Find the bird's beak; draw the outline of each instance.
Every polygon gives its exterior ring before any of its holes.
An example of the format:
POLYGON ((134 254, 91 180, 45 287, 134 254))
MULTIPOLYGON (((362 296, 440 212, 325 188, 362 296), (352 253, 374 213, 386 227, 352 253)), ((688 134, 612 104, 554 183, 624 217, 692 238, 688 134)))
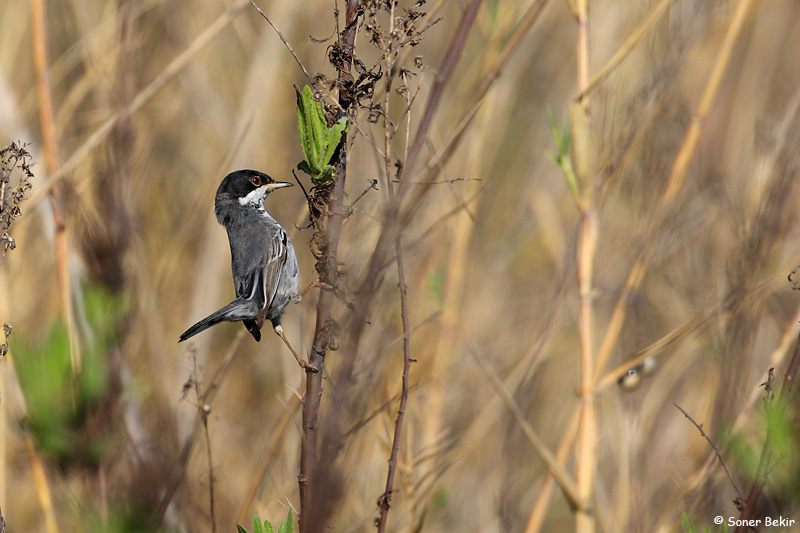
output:
POLYGON ((271 191, 275 189, 294 186, 293 185, 293 183, 287 182, 273 182, 265 185, 263 186, 267 189, 271 191))

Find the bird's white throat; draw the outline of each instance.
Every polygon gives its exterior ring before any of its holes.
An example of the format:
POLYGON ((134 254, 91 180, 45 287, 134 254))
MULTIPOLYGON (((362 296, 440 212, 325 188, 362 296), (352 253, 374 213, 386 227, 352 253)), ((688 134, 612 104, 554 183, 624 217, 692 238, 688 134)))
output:
POLYGON ((249 205, 258 208, 263 208, 263 201, 269 192, 269 190, 265 187, 259 187, 242 197, 238 198, 240 205, 245 206, 249 205))

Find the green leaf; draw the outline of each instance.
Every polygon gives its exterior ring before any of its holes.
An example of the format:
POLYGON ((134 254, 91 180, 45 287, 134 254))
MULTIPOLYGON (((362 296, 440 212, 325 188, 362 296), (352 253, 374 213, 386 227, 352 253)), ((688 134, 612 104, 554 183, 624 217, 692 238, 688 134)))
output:
POLYGON ((292 510, 289 508, 287 519, 279 526, 278 533, 293 533, 294 523, 292 510))
POLYGON ((248 533, 248 532, 245 527, 237 523, 236 525, 237 529, 237 533, 248 533))
POLYGON ((274 530, 272 524, 267 520, 265 520, 264 525, 264 533, 274 533, 274 530))
POLYGON ((261 524, 260 519, 256 513, 253 517, 253 533, 264 533, 263 528, 261 524))
POLYGON ((297 166, 298 169, 312 176, 316 176, 317 172, 316 172, 311 168, 306 160, 302 160, 297 166))
POLYGON ((553 136, 557 151, 557 156, 564 157, 569 154, 571 139, 570 121, 567 118, 560 129, 551 108, 548 107, 547 112, 551 132, 553 136))
POLYGON ((303 152, 310 167, 315 170, 312 175, 318 173, 320 168, 317 164, 319 157, 320 149, 317 130, 317 126, 315 125, 317 112, 316 107, 319 103, 314 101, 309 87, 305 86, 303 92, 297 91, 298 127, 303 152))
POLYGON ((303 90, 302 95, 302 106, 304 110, 305 124, 307 141, 304 153, 311 168, 317 173, 323 167, 320 163, 321 155, 324 151, 324 146, 326 130, 324 119, 324 114, 322 119, 323 123, 321 127, 320 123, 321 103, 315 101, 310 88, 306 85, 303 90))
POLYGON ((565 117, 564 123, 562 127, 562 133, 561 138, 560 149, 563 155, 567 155, 570 151, 571 139, 571 125, 569 119, 565 117))
POLYGON ((309 132, 310 128, 306 110, 301 93, 296 89, 298 124, 298 128, 301 147, 305 156, 308 157, 309 147, 309 132))
POLYGON ((341 141, 343 133, 349 130, 350 124, 347 118, 341 118, 329 131, 327 146, 323 162, 324 166, 329 164, 336 149, 339 145, 341 141))
POLYGON ((296 89, 299 137, 305 160, 299 163, 297 168, 310 175, 315 184, 327 183, 334 178, 334 169, 329 164, 344 135, 350 129, 350 121, 346 118, 342 118, 328 129, 324 105, 318 101, 314 100, 311 88, 305 85, 302 92, 296 89))
POLYGON ((315 147, 314 158, 310 162, 314 168, 321 169, 327 162, 323 160, 324 155, 328 144, 328 128, 324 108, 321 102, 315 101, 312 96, 311 89, 307 86, 304 87, 304 97, 311 109, 311 114, 315 147))

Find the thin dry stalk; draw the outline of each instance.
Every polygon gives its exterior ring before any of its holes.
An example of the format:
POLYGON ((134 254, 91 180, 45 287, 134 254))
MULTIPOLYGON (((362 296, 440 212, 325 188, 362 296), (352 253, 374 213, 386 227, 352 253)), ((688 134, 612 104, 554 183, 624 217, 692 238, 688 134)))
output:
POLYGON ((718 449, 711 438, 704 431, 702 424, 699 424, 681 407, 677 403, 673 402, 674 406, 683 413, 686 418, 698 429, 702 437, 704 437, 711 447, 715 455, 719 461, 737 494, 739 499, 743 501, 743 496, 725 463, 718 449))
POLYGON ((27 432, 23 432, 23 439, 30 463, 36 490, 36 494, 40 504, 45 523, 45 529, 47 533, 58 533, 59 529, 55 515, 51 491, 41 458, 37 453, 35 447, 32 437, 27 432))
POLYGON ((279 29, 275 25, 267 15, 261 9, 255 2, 254 0, 250 0, 251 4, 270 25, 290 52, 301 69, 309 82, 313 86, 314 84, 313 79, 295 51, 279 29))
POLYGON ((377 528, 379 533, 385 531, 393 488, 394 477, 397 466, 397 459, 402 431, 402 426, 408 398, 409 391, 411 358, 410 347, 410 333, 408 300, 402 251, 401 237, 398 231, 395 245, 401 304, 401 314, 403 329, 403 366, 401 395, 396 420, 385 490, 379 500, 379 507, 381 512, 377 528))
POLYGON ((207 453, 208 483, 209 493, 209 510, 212 532, 215 533, 217 529, 215 511, 214 486, 213 464, 212 460, 211 441, 208 426, 208 417, 211 411, 209 404, 203 404, 200 408, 207 453))
POLYGON ((577 84, 579 94, 584 95, 572 107, 573 152, 572 157, 579 185, 577 204, 580 211, 580 225, 577 248, 577 278, 579 294, 579 327, 581 383, 579 396, 580 410, 576 454, 576 483, 579 497, 587 507, 575 509, 575 527, 577 533, 593 533, 595 529, 595 519, 592 510, 594 476, 596 467, 596 451, 598 442, 594 366, 595 365, 593 303, 594 296, 593 271, 598 238, 597 215, 595 210, 594 159, 591 136, 590 115, 590 102, 586 92, 590 79, 590 53, 589 8, 588 0, 576 0, 574 13, 577 25, 577 84))
POLYGON ((200 373, 197 366, 197 360, 196 355, 193 355, 194 372, 191 379, 193 383, 199 417, 202 422, 206 449, 209 496, 209 510, 212 533, 216 533, 217 528, 216 523, 214 489, 213 465, 210 434, 208 427, 208 418, 211 412, 211 404, 202 401, 202 395, 200 390, 201 384, 200 373))
MULTIPOLYGON (((59 170, 59 153, 54 118, 51 90, 48 71, 46 14, 44 0, 32 0, 33 39, 34 59, 37 77, 36 81, 39 104, 39 115, 46 166, 51 176, 59 170)), ((81 365, 80 351, 75 329, 69 259, 70 245, 66 225, 62 186, 50 190, 52 213, 55 229, 55 255, 59 300, 69 336, 70 356, 73 372, 79 372, 81 365)))
MULTIPOLYGON (((403 362, 402 385, 391 450, 385 490, 378 500, 380 515, 377 526, 378 533, 383 533, 386 527, 392 494, 403 423, 409 392, 410 368, 412 360, 410 350, 410 329, 409 308, 402 249, 402 239, 400 229, 395 223, 395 251, 401 307, 401 315, 403 334, 403 362)), ((391 87, 393 79, 390 73, 386 79, 386 87, 384 97, 384 159, 387 196, 387 202, 393 202, 395 193, 391 173, 391 125, 389 120, 391 87)), ((384 61, 387 72, 391 73, 395 66, 396 50, 391 50, 391 44, 395 40, 390 38, 388 49, 384 49, 384 61)), ((395 19, 394 12, 395 4, 391 4, 389 36, 393 36, 395 19)), ((409 129, 411 120, 410 101, 407 101, 408 107, 407 117, 409 129)), ((408 97, 407 83, 404 94, 408 97)))
POLYGON ((741 0, 738 4, 710 73, 699 104, 683 143, 673 163, 664 195, 663 202, 668 207, 681 189, 688 171, 688 167, 695 153, 699 140, 703 122, 715 100, 730 62, 734 48, 745 25, 753 0, 741 0))
MULTIPOLYGON (((595 383, 594 374, 593 325, 593 289, 592 280, 594 259, 597 242, 597 227, 596 214, 592 211, 584 211, 581 216, 581 225, 578 246, 578 281, 580 297, 579 318, 579 334, 581 359, 580 422, 577 438, 576 461, 576 480, 581 499, 585 502, 591 502, 596 464, 597 431, 595 383)), ((576 513, 576 532, 581 533, 591 533, 595 530, 594 519, 590 511, 578 509, 576 513)))
MULTIPOLYGON (((179 467, 179 472, 176 478, 168 487, 159 504, 155 517, 155 524, 161 523, 169 506, 184 478, 188 467, 188 462, 195 443, 200 435, 200 429, 202 424, 201 417, 197 417, 192 432, 185 441, 178 459, 179 467)), ((247 332, 243 328, 233 340, 208 385, 198 400, 198 405, 211 404, 220 388, 224 376, 238 353, 238 349, 247 332)))

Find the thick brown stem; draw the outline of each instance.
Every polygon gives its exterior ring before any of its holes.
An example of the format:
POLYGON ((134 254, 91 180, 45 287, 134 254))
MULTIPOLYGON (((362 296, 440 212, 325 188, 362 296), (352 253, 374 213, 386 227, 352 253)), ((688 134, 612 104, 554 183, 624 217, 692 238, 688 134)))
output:
MULTIPOLYGON (((334 293, 333 289, 323 289, 318 298, 314 337, 309 362, 318 372, 306 372, 306 387, 302 415, 303 422, 299 481, 300 509, 300 533, 307 533, 315 530, 319 522, 308 519, 312 515, 324 519, 324 513, 316 513, 314 490, 317 466, 318 416, 322 395, 322 380, 325 356, 330 342, 334 293)), ((320 237, 325 244, 321 249, 324 255, 317 265, 317 273, 321 282, 331 288, 338 287, 338 272, 337 253, 344 213, 343 203, 346 174, 347 138, 341 144, 335 164, 337 178, 333 188, 329 189, 327 218, 324 230, 317 228, 316 232, 325 231, 320 237)), ((349 112, 353 102, 351 92, 353 79, 350 72, 352 51, 354 46, 357 27, 356 21, 359 14, 359 0, 347 0, 344 30, 340 34, 339 43, 345 51, 344 60, 339 67, 339 102, 341 116, 349 112)))

